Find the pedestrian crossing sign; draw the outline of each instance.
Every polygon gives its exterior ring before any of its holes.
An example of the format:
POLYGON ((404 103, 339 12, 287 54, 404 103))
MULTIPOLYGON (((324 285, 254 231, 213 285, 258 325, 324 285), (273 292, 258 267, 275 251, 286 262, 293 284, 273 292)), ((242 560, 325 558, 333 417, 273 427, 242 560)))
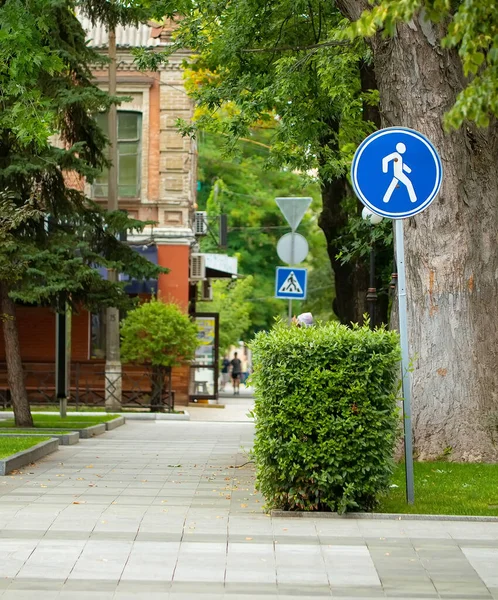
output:
POLYGON ((307 275, 307 269, 287 267, 277 267, 276 274, 276 290, 275 294, 276 298, 285 299, 306 299, 307 275))

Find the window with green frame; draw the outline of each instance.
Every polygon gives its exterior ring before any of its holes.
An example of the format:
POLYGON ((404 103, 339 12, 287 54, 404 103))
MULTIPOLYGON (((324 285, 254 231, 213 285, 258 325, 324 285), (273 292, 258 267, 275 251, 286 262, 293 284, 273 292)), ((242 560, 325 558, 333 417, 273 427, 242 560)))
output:
MULTIPOLYGON (((123 198, 135 198, 140 196, 141 152, 141 134, 142 116, 140 112, 124 111, 118 111, 118 197, 123 198)), ((106 170, 94 180, 93 193, 95 197, 107 197, 108 191, 108 171, 106 170)), ((107 114, 100 114, 95 118, 107 136, 108 134, 108 126, 107 114)))

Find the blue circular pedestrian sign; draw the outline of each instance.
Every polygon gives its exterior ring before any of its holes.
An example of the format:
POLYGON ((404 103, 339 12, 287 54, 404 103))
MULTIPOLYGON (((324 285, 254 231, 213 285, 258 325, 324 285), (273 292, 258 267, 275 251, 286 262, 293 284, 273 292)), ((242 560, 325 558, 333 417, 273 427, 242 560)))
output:
POLYGON ((354 191, 364 205, 377 214, 388 218, 397 219, 413 216, 428 207, 439 192, 442 179, 442 166, 440 157, 431 142, 423 135, 415 130, 399 127, 392 127, 377 131, 366 138, 356 150, 353 160, 351 174, 354 191))

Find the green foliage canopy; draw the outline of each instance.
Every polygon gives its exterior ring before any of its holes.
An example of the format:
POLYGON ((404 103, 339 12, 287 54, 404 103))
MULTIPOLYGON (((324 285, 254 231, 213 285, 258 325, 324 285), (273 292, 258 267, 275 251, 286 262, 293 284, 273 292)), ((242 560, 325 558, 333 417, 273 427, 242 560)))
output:
POLYGON ((280 322, 271 332, 258 334, 252 344, 254 372, 252 378, 256 393, 256 434, 254 451, 257 467, 257 485, 265 497, 269 508, 292 510, 327 510, 343 512, 350 509, 369 510, 375 506, 379 494, 387 489, 393 466, 393 453, 397 430, 396 383, 400 353, 397 334, 383 329, 372 331, 367 326, 348 328, 337 323, 305 328, 289 327, 280 322))
MULTIPOLYGON (((318 269, 313 285, 320 289, 315 297, 323 315, 330 318, 331 306, 332 283, 329 269, 322 267, 314 257, 326 258, 326 248, 324 236, 319 230, 313 210, 317 208, 319 195, 318 185, 302 175, 282 169, 269 169, 265 166, 269 151, 268 144, 272 131, 265 129, 254 129, 246 141, 240 141, 236 157, 228 157, 224 151, 225 140, 221 135, 203 132, 199 134, 199 179, 202 187, 197 199, 201 210, 207 210, 211 225, 216 223, 216 217, 221 213, 227 214, 229 223, 228 242, 229 253, 237 255, 240 275, 251 276, 253 290, 250 313, 251 326, 248 333, 271 327, 275 316, 285 313, 286 303, 274 298, 275 267, 281 263, 276 251, 278 239, 290 230, 275 201, 276 196, 310 196, 314 198, 312 209, 305 216, 299 230, 310 242, 310 267, 318 269)), ((217 243, 208 235, 202 242, 202 250, 208 252, 218 252, 217 243)), ((214 287, 215 301, 222 287, 214 287)), ((220 322, 223 329, 223 318, 220 322)))
MULTIPOLYGON (((322 277, 329 277, 329 286, 322 280, 313 284, 316 289, 325 289, 331 309, 332 270, 336 278, 335 291, 339 301, 335 303, 338 317, 344 322, 360 319, 365 307, 349 301, 366 293, 368 261, 363 257, 369 252, 370 236, 367 228, 357 228, 353 234, 350 230, 359 216, 358 203, 348 183, 349 166, 355 147, 374 127, 371 107, 379 102, 374 79, 361 75, 370 68, 370 53, 361 38, 350 40, 346 34, 349 23, 344 19, 334 3, 326 0, 299 1, 291 0, 240 0, 234 3, 182 2, 177 7, 183 16, 172 51, 183 46, 194 49, 195 54, 188 64, 188 88, 198 107, 194 123, 178 123, 184 135, 194 135, 200 130, 222 134, 228 152, 237 150, 236 140, 255 138, 254 131, 266 130, 266 167, 313 176, 321 189, 323 210, 318 222, 325 235, 331 269, 320 269, 322 277), (358 242, 361 232, 363 236, 363 252, 349 251, 348 245, 358 242), (345 256, 352 264, 346 268, 342 263, 345 256)), ((137 58, 141 66, 150 66, 143 52, 137 58)), ((391 251, 391 238, 382 238, 380 244, 391 251)), ((327 311, 322 305, 315 308, 324 316, 327 311)), ((163 11, 171 3, 157 2, 163 11)))
POLYGON ((226 352, 231 345, 235 345, 244 338, 251 326, 251 302, 254 292, 253 277, 249 276, 235 281, 218 280, 213 283, 213 302, 202 302, 197 304, 197 312, 212 312, 219 313, 219 345, 221 354, 226 352))
MULTIPOLYGON (((269 163, 279 168, 284 166, 304 172, 318 167, 322 179, 329 179, 343 173, 347 167, 349 154, 371 128, 362 118, 362 100, 359 95, 360 83, 358 62, 366 57, 366 48, 361 41, 347 43, 337 38, 347 25, 333 3, 322 0, 305 1, 281 0, 273 2, 243 0, 234 3, 195 2, 195 8, 185 10, 185 18, 181 20, 175 43, 171 50, 182 47, 193 48, 196 53, 190 63, 190 93, 199 106, 196 127, 225 134, 229 148, 236 139, 250 134, 251 127, 258 123, 272 129, 269 163), (220 107, 227 107, 220 119, 220 107)), ((191 124, 185 124, 185 132, 192 133, 191 124)))
POLYGON ((435 39, 445 48, 455 48, 461 58, 464 75, 468 78, 454 105, 446 115, 446 126, 454 128, 460 128, 465 120, 472 120, 482 127, 487 127, 490 122, 490 116, 498 117, 498 13, 494 2, 487 0, 467 0, 459 2, 448 0, 382 0, 373 7, 365 11, 351 29, 354 36, 370 37, 380 30, 385 35, 393 35, 399 22, 408 22, 415 18, 427 22, 432 21, 437 27, 435 39))
POLYGON ((145 224, 120 212, 108 213, 89 200, 80 189, 82 180, 90 182, 107 164, 106 139, 92 115, 105 110, 117 100, 98 88, 92 77, 91 66, 100 63, 100 56, 86 44, 86 36, 75 13, 76 3, 68 0, 34 0, 27 4, 18 0, 8 0, 0 4, 0 130, 0 188, 7 193, 12 208, 4 214, 4 228, 9 235, 0 249, 0 264, 16 264, 16 270, 0 272, 0 277, 9 288, 11 298, 31 303, 53 304, 56 308, 63 307, 68 300, 89 306, 124 306, 129 303, 122 286, 102 279, 94 267, 99 266, 116 269, 133 277, 156 277, 162 270, 116 239, 125 230, 141 230, 145 224), (25 213, 22 220, 11 218, 17 210, 25 213))
POLYGON ((176 304, 168 304, 154 298, 150 302, 145 302, 129 312, 121 325, 121 356, 123 361, 155 366, 170 367, 177 366, 193 358, 198 344, 197 336, 198 328, 176 304))

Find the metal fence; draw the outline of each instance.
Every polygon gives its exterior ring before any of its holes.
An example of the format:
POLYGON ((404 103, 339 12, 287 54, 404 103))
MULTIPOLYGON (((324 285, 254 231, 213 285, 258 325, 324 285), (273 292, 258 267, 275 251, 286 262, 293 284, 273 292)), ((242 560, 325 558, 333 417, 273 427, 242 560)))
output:
MULTIPOLYGON (((174 399, 175 393, 172 389, 171 369, 168 370, 165 378, 159 381, 153 377, 150 369, 145 367, 139 370, 128 370, 124 368, 122 374, 122 397, 115 399, 120 401, 123 408, 149 409, 161 412, 174 410, 174 399)), ((113 381, 107 377, 102 363, 97 364, 81 363, 71 364, 68 404, 74 405, 76 409, 80 407, 96 407, 105 406, 106 386, 111 394, 114 387, 113 381)), ((24 366, 24 379, 29 401, 33 404, 53 404, 58 402, 55 390, 55 363, 31 363, 24 366)), ((8 409, 11 405, 11 397, 7 379, 7 372, 5 364, 0 363, 0 405, 8 409)))

